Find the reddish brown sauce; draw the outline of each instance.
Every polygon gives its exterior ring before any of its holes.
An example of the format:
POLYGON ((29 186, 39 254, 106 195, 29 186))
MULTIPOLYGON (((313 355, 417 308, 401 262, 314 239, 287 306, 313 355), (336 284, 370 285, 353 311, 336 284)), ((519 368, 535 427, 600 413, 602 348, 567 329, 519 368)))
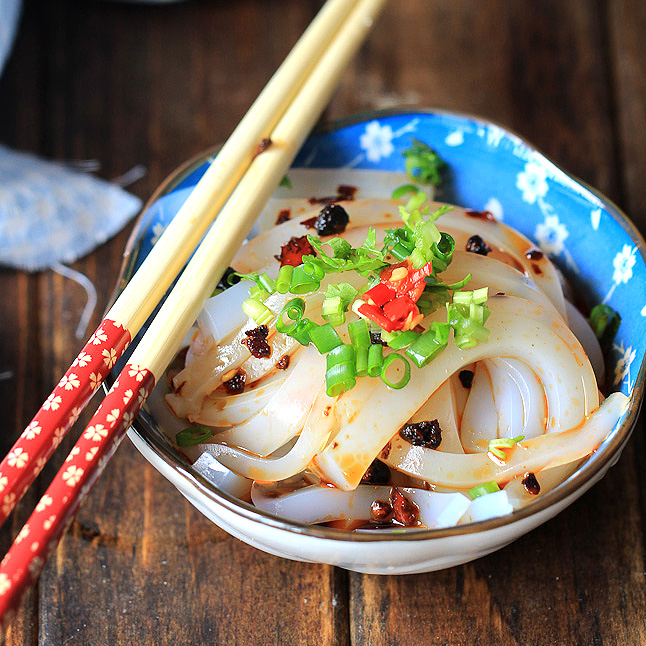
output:
POLYGON ((530 260, 538 261, 544 258, 544 256, 543 252, 538 249, 534 248, 533 248, 528 251, 527 251, 525 255, 530 260))
POLYGON ((239 394, 243 392, 245 387, 246 379, 247 376, 243 369, 239 369, 236 373, 232 378, 222 383, 227 393, 231 395, 239 394))
POLYGON ((291 209, 287 208, 288 209, 283 209, 279 211, 275 224, 279 225, 291 219, 291 209))
POLYGON ((381 458, 385 460, 388 459, 391 449, 391 444, 389 441, 384 447, 381 452, 381 458))
POLYGON ((481 255, 488 255, 493 249, 485 243, 481 236, 477 235, 472 235, 467 241, 465 247, 466 251, 471 253, 475 253, 481 255))
POLYGON ((422 446, 426 448, 437 449, 441 443, 442 439, 442 430, 437 419, 423 421, 413 424, 407 424, 399 431, 399 435, 406 441, 415 446, 422 446))
POLYGON ((362 483, 366 484, 383 485, 390 482, 390 471, 387 465, 379 460, 373 460, 373 461, 364 474, 361 480, 362 483))
POLYGON ((316 255, 315 251, 309 242, 306 235, 299 237, 292 237, 286 244, 281 247, 281 253, 275 258, 280 262, 280 266, 290 265, 295 267, 302 264, 302 259, 304 255, 316 255))
POLYGON ((470 370, 462 370, 459 374, 459 378, 461 383, 464 388, 469 389, 471 388, 474 376, 474 372, 470 370))
POLYGON ((310 197, 308 200, 309 204, 331 204, 337 202, 354 200, 356 194, 358 190, 357 187, 349 185, 339 185, 336 190, 337 194, 335 196, 315 197, 310 197))
POLYGON ((286 354, 279 359, 279 360, 276 364, 276 368, 280 370, 285 370, 289 367, 290 363, 290 356, 286 354))
POLYGON ((240 343, 246 345, 252 355, 257 358, 269 358, 271 355, 271 347, 267 340, 268 332, 268 328, 266 325, 262 325, 256 328, 245 332, 246 338, 242 339, 240 343))
POLYGON ((376 521, 381 523, 389 521, 391 518, 393 513, 393 509, 391 505, 388 501, 375 500, 371 505, 371 517, 376 521))
POLYGON ((419 515, 420 511, 418 506, 412 501, 405 497, 397 487, 392 487, 390 497, 390 502, 392 507, 394 520, 406 527, 410 527, 419 525, 419 515))
POLYGON ((467 215, 474 218, 481 219, 487 221, 491 221, 495 222, 496 221, 494 216, 491 212, 487 210, 480 211, 468 209, 464 211, 467 215))
POLYGON ((542 269, 540 267, 537 263, 533 263, 531 264, 532 270, 536 275, 542 275, 543 273, 542 269))
POLYGON ((528 493, 532 495, 538 495, 540 492, 540 485, 533 472, 527 472, 522 481, 523 486, 528 493))

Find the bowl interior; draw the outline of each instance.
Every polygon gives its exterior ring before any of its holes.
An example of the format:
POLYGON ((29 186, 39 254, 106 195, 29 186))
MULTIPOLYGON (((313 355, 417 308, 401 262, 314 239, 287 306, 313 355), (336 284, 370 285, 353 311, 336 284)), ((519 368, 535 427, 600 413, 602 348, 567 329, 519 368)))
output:
MULTIPOLYGON (((606 357, 609 390, 619 390, 633 399, 631 408, 597 452, 589 459, 565 483, 511 516, 482 522, 485 528, 508 523, 545 508, 588 480, 622 449, 636 418, 643 393, 646 339, 642 332, 646 318, 646 293, 640 286, 646 284, 646 253, 643 239, 623 213, 599 193, 565 173, 525 141, 501 127, 471 116, 425 111, 375 113, 345 120, 309 137, 292 166, 315 168, 404 170, 402 151, 411 146, 411 139, 419 139, 436 149, 449 166, 448 177, 435 199, 479 210, 489 210, 499 219, 523 232, 554 260, 581 298, 581 305, 588 309, 603 301, 621 314, 621 327, 606 357)), ((182 167, 164 184, 145 209, 133 233, 119 284, 124 285, 148 253, 208 166, 212 154, 206 154, 182 167)), ((159 420, 144 409, 133 427, 143 440, 187 477, 196 478, 215 500, 231 505, 237 502, 200 476, 167 439, 159 420)), ((295 531, 319 533, 329 528, 309 528, 286 522, 282 525, 295 531)), ((446 535, 447 530, 415 530, 426 537, 446 535)), ((266 518, 265 514, 241 502, 245 513, 266 518)), ((336 535, 338 530, 328 530, 327 535, 336 535)), ((464 526, 450 530, 461 532, 464 526)))

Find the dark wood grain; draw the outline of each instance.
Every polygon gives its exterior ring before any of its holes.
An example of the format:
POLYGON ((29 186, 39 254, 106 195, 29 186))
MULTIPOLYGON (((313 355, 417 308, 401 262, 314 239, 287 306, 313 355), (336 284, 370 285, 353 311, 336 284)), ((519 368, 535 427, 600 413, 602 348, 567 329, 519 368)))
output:
MULTIPOLYGON (((90 495, 7 636, 6 644, 328 644, 575 645, 646 644, 645 477, 644 427, 641 421, 619 464, 581 500, 552 521, 498 553, 463 566, 421 576, 381 577, 351 574, 323 565, 292 563, 245 546, 204 519, 125 441, 90 495)), ((228 135, 321 4, 296 0, 195 1, 164 6, 26 0, 23 21, 12 59, 0 80, 0 141, 53 158, 101 160, 101 176, 110 179, 141 163, 148 174, 130 189, 144 200, 176 165, 228 135)), ((345 77, 326 114, 331 119, 362 110, 411 103, 479 114, 505 124, 535 143, 561 166, 608 193, 644 229, 646 222, 646 52, 646 5, 638 0, 585 0, 507 3, 500 0, 408 0, 392 3, 345 77)), ((35 275, 0 270, 0 371, 12 374, 0 382, 0 449, 6 451, 82 345, 73 333, 85 299, 78 286, 48 271, 35 275)), ((94 326, 114 287, 128 228, 73 266, 92 279, 100 295, 94 326)), ((6 548, 76 437, 73 431, 0 536, 0 547, 6 548)))

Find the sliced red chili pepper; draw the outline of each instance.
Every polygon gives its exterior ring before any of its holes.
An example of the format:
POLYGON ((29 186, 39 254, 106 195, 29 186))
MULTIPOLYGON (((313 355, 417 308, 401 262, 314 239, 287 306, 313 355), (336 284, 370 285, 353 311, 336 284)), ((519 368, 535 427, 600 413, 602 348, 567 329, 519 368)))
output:
POLYGON ((361 300, 366 300, 370 299, 373 303, 379 307, 383 307, 388 302, 392 300, 396 295, 395 289, 384 283, 379 283, 364 293, 361 300))
POLYGON ((384 331, 391 332, 394 330, 392 321, 386 317, 380 308, 374 305, 364 303, 358 308, 358 312, 379 325, 384 331))
POLYGON ((400 330, 406 327, 406 322, 410 323, 413 319, 419 315, 419 310, 413 301, 408 296, 404 295, 395 298, 384 306, 383 310, 386 317, 392 321, 394 330, 400 330))

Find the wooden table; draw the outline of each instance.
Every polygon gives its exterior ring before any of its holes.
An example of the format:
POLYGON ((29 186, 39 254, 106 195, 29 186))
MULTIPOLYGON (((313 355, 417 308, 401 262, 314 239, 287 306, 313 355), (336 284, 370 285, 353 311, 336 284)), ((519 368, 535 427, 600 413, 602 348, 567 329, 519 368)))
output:
MULTIPOLYGON (((74 522, 6 638, 6 644, 182 644, 461 645, 634 645, 646 643, 646 462, 642 420, 616 468, 586 496, 554 520, 505 549, 471 564, 432 574, 400 577, 363 576, 326 566, 295 563, 269 556, 237 541, 203 518, 125 441, 74 522)), ((297 0, 217 0, 160 6, 26 0, 21 29, 11 61, 0 81, 0 141, 56 159, 100 159, 102 177, 112 178, 142 163, 149 172, 130 189, 144 199, 182 161, 227 136, 312 17, 320 2, 297 0)), ((326 115, 330 119, 367 109, 410 103, 476 113, 504 124, 530 139, 562 166, 606 193, 646 230, 646 4, 641 0, 515 0, 393 0, 344 80, 326 115)), ((14 374, 0 383, 0 447, 4 454, 82 345, 73 334, 85 298, 77 285, 53 273, 27 274, 0 270, 0 371, 14 374)), ((128 229, 73 266, 91 278, 99 291, 99 304, 92 323, 94 328, 114 286, 128 229)), ((6 549, 75 439, 77 429, 0 534, 2 550, 6 549)))

